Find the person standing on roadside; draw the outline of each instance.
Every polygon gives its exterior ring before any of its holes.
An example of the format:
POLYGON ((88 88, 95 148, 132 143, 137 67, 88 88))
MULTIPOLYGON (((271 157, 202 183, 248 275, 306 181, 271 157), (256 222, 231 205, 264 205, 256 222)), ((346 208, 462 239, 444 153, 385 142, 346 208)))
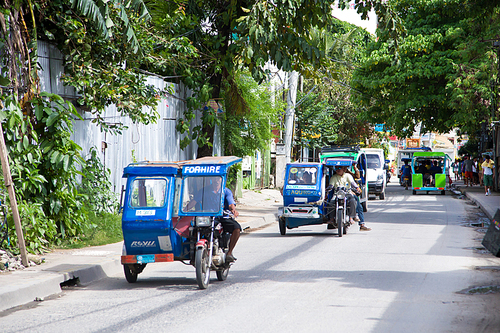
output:
POLYGON ((451 167, 452 165, 453 172, 455 176, 455 181, 459 179, 459 163, 458 159, 454 159, 456 160, 452 163, 451 167))
POLYGON ((474 159, 473 157, 472 173, 473 171, 473 185, 478 185, 479 183, 478 163, 478 160, 476 156, 474 159))
POLYGON ((493 186, 493 170, 495 166, 489 155, 485 155, 485 160, 482 164, 483 171, 484 175, 483 184, 484 182, 485 191, 485 195, 487 196, 491 194, 491 186, 493 186))
POLYGON ((465 173, 464 177, 464 181, 466 185, 466 187, 468 187, 470 182, 470 186, 474 185, 473 184, 473 160, 469 157, 471 156, 466 156, 465 155, 463 165, 464 163, 464 173, 465 173))

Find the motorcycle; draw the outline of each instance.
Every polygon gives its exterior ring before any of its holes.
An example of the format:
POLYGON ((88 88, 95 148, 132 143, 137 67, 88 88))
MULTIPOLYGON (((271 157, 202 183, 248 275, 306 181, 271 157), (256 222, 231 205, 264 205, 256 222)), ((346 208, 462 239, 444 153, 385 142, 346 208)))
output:
MULTIPOLYGON (((288 229, 309 225, 327 224, 327 229, 333 229, 337 228, 339 237, 346 233, 350 223, 346 217, 345 209, 346 205, 346 200, 341 200, 341 189, 333 189, 333 187, 328 185, 328 178, 334 174, 334 168, 343 166, 351 167, 353 160, 349 154, 340 158, 335 156, 327 157, 320 163, 307 162, 301 163, 289 163, 286 165, 284 186, 282 194, 283 196, 283 206, 278 208, 278 218, 280 234, 285 235, 288 229), (342 211, 344 212, 337 217, 337 211, 342 211)), ((361 187, 361 198, 366 198, 368 189, 366 181, 361 187)), ((343 188, 344 196, 347 190, 343 188)), ((362 179, 366 175, 363 172, 362 179)))
POLYGON ((410 177, 408 176, 402 176, 403 178, 403 184, 405 188, 405 190, 408 190, 408 188, 410 185, 410 177))
POLYGON ((225 281, 228 275, 232 263, 226 263, 226 255, 228 251, 231 233, 224 231, 222 225, 220 217, 196 217, 194 226, 191 237, 193 240, 190 244, 196 244, 194 250, 190 252, 195 254, 193 263, 196 269, 196 278, 198 285, 202 290, 208 287, 210 276, 210 270, 216 271, 218 281, 225 281))
POLYGON ((350 212, 348 210, 349 208, 347 204, 347 195, 349 190, 344 187, 334 187, 330 185, 327 189, 327 197, 328 199, 326 205, 326 215, 330 217, 330 220, 327 227, 329 229, 333 229, 337 228, 339 237, 347 233, 347 231, 351 224, 350 218, 348 218, 350 212))

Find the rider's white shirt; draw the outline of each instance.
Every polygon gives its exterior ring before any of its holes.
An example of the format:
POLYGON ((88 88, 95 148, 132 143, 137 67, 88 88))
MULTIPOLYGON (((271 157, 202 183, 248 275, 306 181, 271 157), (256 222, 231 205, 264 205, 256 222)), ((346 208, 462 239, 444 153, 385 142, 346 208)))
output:
POLYGON ((349 189, 352 188, 358 188, 358 186, 354 179, 350 174, 346 173, 345 173, 341 176, 337 174, 333 175, 330 179, 330 185, 332 185, 335 187, 345 187, 349 189))

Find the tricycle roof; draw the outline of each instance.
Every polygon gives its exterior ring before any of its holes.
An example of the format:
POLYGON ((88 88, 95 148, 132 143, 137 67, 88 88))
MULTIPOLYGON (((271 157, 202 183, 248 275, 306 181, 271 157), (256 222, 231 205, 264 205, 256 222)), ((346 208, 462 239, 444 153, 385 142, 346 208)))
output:
POLYGON ((175 162, 156 162, 144 161, 142 162, 132 163, 127 166, 124 170, 123 177, 136 176, 165 176, 169 175, 172 176, 177 174, 180 170, 180 166, 175 162))
POLYGON ((314 162, 290 162, 292 163, 287 163, 287 167, 297 166, 299 167, 316 166, 322 166, 322 163, 314 162))
POLYGON ((366 153, 357 146, 348 146, 344 148, 323 148, 319 156, 321 162, 325 162, 326 160, 327 159, 332 158, 357 159, 361 154, 365 154, 366 153))
POLYGON ((223 156, 219 157, 205 157, 193 160, 189 160, 172 162, 164 162, 160 161, 156 162, 147 161, 135 163, 132 163, 125 167, 123 177, 136 176, 176 176, 182 169, 182 174, 191 174, 206 175, 223 174, 227 173, 227 168, 232 165, 241 161, 241 157, 231 156, 223 156))
POLYGON ((447 156, 446 153, 442 152, 415 152, 413 155, 413 157, 419 157, 436 158, 444 158, 447 156))

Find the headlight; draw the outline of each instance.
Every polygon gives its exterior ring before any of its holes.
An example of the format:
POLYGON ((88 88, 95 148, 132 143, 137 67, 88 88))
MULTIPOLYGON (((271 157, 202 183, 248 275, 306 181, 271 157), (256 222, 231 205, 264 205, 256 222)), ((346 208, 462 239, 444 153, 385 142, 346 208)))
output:
POLYGON ((338 199, 343 200, 345 198, 346 194, 344 191, 340 190, 336 193, 338 199))
POLYGON ((196 217, 195 222, 196 220, 196 226, 199 227, 207 227, 211 225, 210 217, 206 216, 202 216, 204 217, 196 217))

